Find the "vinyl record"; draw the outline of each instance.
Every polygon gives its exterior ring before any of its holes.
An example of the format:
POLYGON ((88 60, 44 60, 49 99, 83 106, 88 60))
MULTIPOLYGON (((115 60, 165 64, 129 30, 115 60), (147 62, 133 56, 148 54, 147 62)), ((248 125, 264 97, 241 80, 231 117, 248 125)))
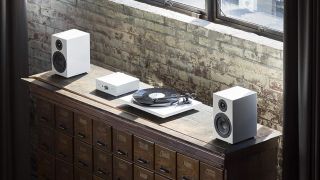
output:
POLYGON ((179 95, 175 90, 166 88, 151 88, 147 89, 144 89, 136 91, 132 96, 133 98, 133 102, 134 102, 140 105, 147 106, 169 106, 179 101, 179 95))

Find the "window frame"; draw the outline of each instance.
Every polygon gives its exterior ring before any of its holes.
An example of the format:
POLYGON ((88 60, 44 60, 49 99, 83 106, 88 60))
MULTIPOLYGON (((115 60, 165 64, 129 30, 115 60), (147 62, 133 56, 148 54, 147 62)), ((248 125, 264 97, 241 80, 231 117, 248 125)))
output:
POLYGON ((220 4, 217 2, 221 0, 205 0, 206 2, 205 10, 203 10, 174 1, 175 0, 135 0, 141 2, 153 5, 163 8, 175 11, 189 15, 198 18, 210 21, 216 23, 239 29, 250 32, 276 40, 283 41, 283 32, 276 31, 267 27, 256 25, 252 23, 243 21, 229 17, 221 16, 219 12, 220 10, 220 4), (171 7, 170 2, 173 1, 173 5, 171 7))

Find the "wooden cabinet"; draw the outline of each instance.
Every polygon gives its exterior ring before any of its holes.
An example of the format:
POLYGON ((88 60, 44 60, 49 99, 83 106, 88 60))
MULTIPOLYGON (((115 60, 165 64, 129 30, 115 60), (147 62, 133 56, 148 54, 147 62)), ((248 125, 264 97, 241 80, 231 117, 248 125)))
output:
POLYGON ((178 153, 177 156, 177 179, 188 180, 199 180, 199 160, 194 159, 178 153))
POLYGON ((64 134, 57 131, 56 130, 55 137, 55 155, 56 157, 69 163, 73 163, 73 138, 69 136, 64 134))
POLYGON ((160 174, 169 178, 174 179, 176 178, 176 152, 161 146, 157 145, 155 145, 155 171, 160 174))
POLYGON ((112 179, 112 155, 103 151, 102 151, 98 149, 94 149, 94 168, 93 172, 95 175, 104 179, 112 179))
POLYGON ((74 119, 74 132, 75 138, 81 141, 85 142, 89 144, 92 144, 92 120, 89 118, 83 115, 77 114, 75 114, 74 119))
POLYGON ((118 156, 125 159, 125 160, 132 161, 132 134, 128 133, 129 132, 122 131, 115 129, 113 129, 113 153, 118 156))
POLYGON ((35 122, 36 130, 32 136, 37 138, 32 143, 34 167, 33 174, 37 179, 52 180, 169 180, 229 180, 248 179, 253 180, 276 179, 277 150, 280 133, 264 126, 258 125, 258 132, 256 137, 233 145, 212 138, 212 120, 211 107, 200 104, 196 111, 179 116, 174 116, 164 119, 152 116, 125 105, 118 99, 102 98, 94 91, 95 87, 90 86, 98 74, 109 74, 98 68, 93 67, 92 73, 84 78, 60 78, 45 73, 31 77, 30 86, 31 97, 35 98, 35 122), (78 86, 65 86, 75 82, 78 86))
POLYGON ((143 168, 136 165, 134 165, 134 180, 154 180, 154 172, 148 170, 143 168))
POLYGON ((127 161, 121 159, 117 157, 114 157, 113 164, 114 169, 113 174, 113 179, 118 180, 133 180, 133 164, 127 161))
POLYGON ((134 137, 134 162, 139 165, 146 168, 153 170, 154 168, 154 143, 146 140, 142 138, 135 136, 134 137))
POLYGON ((112 150, 112 133, 111 126, 108 125, 102 121, 95 120, 94 122, 93 120, 93 146, 97 148, 101 149, 105 151, 111 152, 112 150))
POLYGON ((64 108, 57 106, 56 105, 55 112, 55 118, 56 126, 55 126, 58 131, 65 133, 71 136, 73 136, 73 126, 74 128, 73 119, 73 112, 64 108))

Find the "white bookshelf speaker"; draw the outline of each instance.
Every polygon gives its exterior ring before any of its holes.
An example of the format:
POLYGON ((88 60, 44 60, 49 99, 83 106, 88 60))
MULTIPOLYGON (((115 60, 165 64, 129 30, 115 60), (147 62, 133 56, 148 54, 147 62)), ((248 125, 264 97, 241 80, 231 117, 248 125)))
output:
POLYGON ((84 73, 89 72, 90 68, 90 34, 76 29, 72 29, 67 31, 66 31, 52 35, 52 40, 51 44, 52 50, 52 71, 56 74, 60 75, 67 78, 84 73))
POLYGON ((214 137, 221 140, 229 143, 234 144, 253 137, 257 135, 257 96, 256 92, 237 86, 219 92, 213 93, 213 105, 214 137))

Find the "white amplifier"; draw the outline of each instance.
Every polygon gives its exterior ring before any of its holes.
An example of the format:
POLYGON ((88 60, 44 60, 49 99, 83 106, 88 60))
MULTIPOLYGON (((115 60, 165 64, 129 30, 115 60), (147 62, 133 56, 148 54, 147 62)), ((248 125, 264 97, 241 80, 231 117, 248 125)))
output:
POLYGON ((139 89, 139 79, 125 74, 120 72, 117 72, 112 74, 101 77, 96 79, 96 89, 98 90, 114 96, 118 96, 134 91, 139 89))

